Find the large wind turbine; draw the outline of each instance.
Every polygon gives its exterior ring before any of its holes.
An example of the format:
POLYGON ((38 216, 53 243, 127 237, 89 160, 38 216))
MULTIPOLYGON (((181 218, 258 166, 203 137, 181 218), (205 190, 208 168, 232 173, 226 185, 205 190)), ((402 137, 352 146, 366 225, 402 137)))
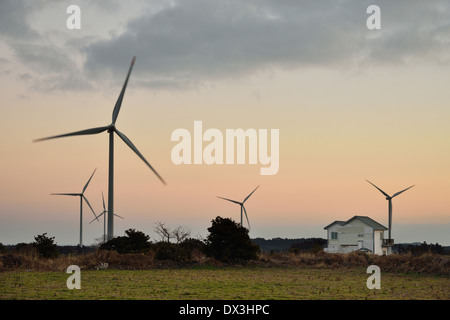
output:
POLYGON ((107 126, 93 128, 70 133, 34 140, 34 142, 64 137, 83 135, 89 135, 98 134, 107 131, 109 134, 109 164, 108 187, 108 240, 113 238, 114 234, 114 133, 116 133, 144 162, 156 175, 160 179, 163 184, 166 184, 162 178, 143 156, 128 138, 116 128, 116 122, 122 103, 127 84, 136 58, 133 57, 126 79, 112 113, 112 123, 107 126))
POLYGON ((50 195, 55 195, 74 196, 79 196, 80 198, 80 244, 79 244, 81 249, 82 245, 82 216, 83 200, 85 200, 85 201, 91 210, 95 217, 95 219, 98 219, 92 207, 87 199, 84 195, 84 193, 86 190, 96 170, 96 168, 83 188, 81 193, 53 193, 50 195))
POLYGON ((396 193, 392 196, 390 196, 386 193, 371 182, 367 180, 365 180, 381 192, 386 198, 387 201, 388 199, 389 207, 389 230, 388 229, 389 240, 391 240, 392 219, 392 199, 397 196, 406 191, 414 186, 414 185, 411 186, 403 190, 396 193))
MULTIPOLYGON (((105 243, 106 239, 106 213, 108 212, 105 207, 105 204, 103 192, 102 193, 103 209, 102 213, 95 218, 89 223, 91 223, 96 220, 98 221, 98 217, 99 219, 103 214, 104 218, 104 231, 103 240, 105 243)), ((124 219, 124 218, 116 214, 113 215, 116 216, 122 219, 124 219)))
POLYGON ((259 187, 259 184, 245 199, 241 202, 218 196, 218 198, 232 202, 240 205, 241 209, 241 221, 240 223, 242 227, 243 225, 243 212, 244 212, 246 217, 249 228, 250 230, 250 225, 246 210, 244 206, 244 204, 248 199, 259 187))

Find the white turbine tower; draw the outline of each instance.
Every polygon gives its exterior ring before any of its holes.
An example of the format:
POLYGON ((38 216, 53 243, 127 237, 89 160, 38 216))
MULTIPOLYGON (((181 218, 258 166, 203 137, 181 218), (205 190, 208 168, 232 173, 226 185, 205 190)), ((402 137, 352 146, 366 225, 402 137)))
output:
POLYGON ((259 184, 242 202, 236 201, 231 199, 225 198, 218 196, 218 198, 232 202, 240 205, 241 211, 241 219, 240 223, 242 227, 243 225, 243 212, 244 212, 246 217, 249 228, 250 230, 250 225, 246 210, 244 204, 248 199, 259 187, 259 184))
POLYGON ((33 140, 35 142, 58 138, 73 136, 98 134, 107 131, 109 134, 109 163, 108 186, 108 240, 113 238, 114 234, 114 133, 116 133, 137 155, 156 175, 160 179, 163 184, 166 184, 162 178, 127 137, 116 128, 116 122, 122 103, 127 84, 136 58, 133 57, 126 79, 112 113, 112 123, 106 126, 93 128, 79 131, 60 135, 33 140))
MULTIPOLYGON (((91 223, 96 220, 98 221, 98 217, 99 219, 103 214, 104 220, 104 232, 103 239, 104 243, 106 240, 106 215, 107 211, 105 207, 105 204, 103 192, 102 193, 103 209, 102 213, 95 218, 89 223, 91 223)), ((116 214, 113 215, 122 219, 124 219, 124 218, 116 214)))
POLYGON ((388 206, 389 228, 388 232, 389 242, 391 242, 392 219, 392 199, 397 196, 411 188, 415 186, 413 185, 403 190, 396 193, 392 196, 390 196, 371 182, 367 180, 365 180, 381 192, 386 198, 387 201, 388 199, 388 206))
POLYGON ((86 190, 96 170, 96 168, 83 188, 81 193, 52 193, 51 195, 75 196, 81 197, 80 198, 80 237, 79 244, 81 249, 82 245, 82 216, 83 200, 85 200, 85 201, 91 210, 95 217, 95 219, 98 219, 92 207, 87 199, 84 195, 84 193, 86 190))

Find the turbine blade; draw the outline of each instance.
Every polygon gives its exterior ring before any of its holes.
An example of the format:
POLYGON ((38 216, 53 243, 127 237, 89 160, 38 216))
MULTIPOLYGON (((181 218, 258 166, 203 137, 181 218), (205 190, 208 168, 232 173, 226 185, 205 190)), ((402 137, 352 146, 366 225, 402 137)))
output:
POLYGON ((103 212, 91 221, 88 223, 91 223, 96 220, 99 221, 98 218, 100 218, 105 212, 104 210, 103 212))
POLYGON ((134 145, 125 135, 116 129, 115 130, 115 131, 122 140, 139 156, 155 174, 160 180, 165 186, 166 184, 166 183, 163 179, 156 171, 148 162, 134 145))
POLYGON ((42 141, 47 140, 58 138, 73 136, 82 135, 88 135, 97 134, 107 130, 108 128, 109 130, 109 126, 103 126, 105 127, 100 127, 88 129, 70 133, 53 136, 44 138, 36 139, 32 141, 34 142, 38 142, 42 141))
POLYGON ((242 209, 243 207, 244 211, 246 218, 249 228, 250 229, 251 228, 250 225, 247 213, 245 208, 242 204, 242 209))
POLYGON ((98 218, 93 209, 91 205, 87 199, 83 194, 82 196, 83 198, 88 205, 94 215, 97 220, 98 220, 98 218))
POLYGON ((97 167, 93 172, 91 176, 87 182, 83 189, 82 193, 83 195, 85 191, 91 180, 97 169, 97 167))
POLYGON ((393 198, 402 193, 408 190, 413 187, 415 186, 413 185, 399 192, 395 193, 392 197, 393 198))
POLYGON ((58 195, 73 196, 81 196, 81 194, 75 193, 51 193, 51 195, 58 195))
POLYGON ((217 195, 218 198, 232 202, 237 204, 241 205, 243 204, 237 201, 226 198, 225 198, 218 196, 217 195))
POLYGON ((387 197, 390 198, 391 198, 389 195, 382 190, 372 183, 370 181, 366 180, 366 181, 372 185, 377 189, 383 194, 387 197))
POLYGON ((124 219, 124 218, 116 214, 113 215, 116 216, 122 219, 124 219))
POLYGON ((136 57, 133 57, 127 76, 119 96, 114 108, 112 116, 112 122, 114 125, 116 121, 121 107, 124 95, 127 85, 131 72, 135 62, 136 57))
POLYGON ((105 212, 106 210, 104 198, 103 192, 102 191, 102 194, 103 206, 105 212))
POLYGON ((259 188, 259 184, 244 200, 243 202, 244 204, 246 200, 259 188))

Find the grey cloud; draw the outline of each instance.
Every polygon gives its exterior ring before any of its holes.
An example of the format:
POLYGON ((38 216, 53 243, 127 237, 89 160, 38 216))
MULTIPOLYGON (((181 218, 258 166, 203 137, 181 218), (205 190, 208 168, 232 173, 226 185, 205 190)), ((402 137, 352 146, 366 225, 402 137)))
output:
POLYGON ((28 67, 29 73, 24 74, 17 76, 22 80, 29 84, 31 88, 42 91, 61 90, 68 90, 73 91, 84 90, 92 88, 92 83, 83 77, 80 71, 64 49, 51 45, 44 45, 32 43, 13 43, 11 46, 17 58, 28 67))
POLYGON ((40 34, 32 28, 33 24, 28 21, 30 14, 36 10, 42 10, 55 1, 40 1, 40 2, 25 0, 21 1, 11 0, 0 0, 0 36, 10 48, 16 61, 10 61, 4 58, 0 58, 0 66, 5 65, 9 66, 16 62, 20 63, 21 69, 25 68, 28 72, 22 73, 19 71, 13 72, 9 70, 2 70, 3 73, 10 73, 17 78, 26 83, 29 87, 40 90, 84 90, 91 87, 88 81, 82 80, 80 71, 69 56, 67 49, 58 46, 51 43, 40 34))
MULTIPOLYGON (((133 76, 136 85, 157 90, 162 89, 180 89, 196 87, 209 82, 241 78, 277 69, 295 69, 315 66, 340 69, 347 67, 359 68, 369 65, 401 65, 417 61, 428 63, 448 63, 450 59, 449 49, 450 35, 450 0, 376 0, 382 11, 382 30, 371 31, 366 28, 367 8, 374 1, 364 0, 185 0, 137 2, 142 8, 141 14, 129 21, 123 34, 102 40, 97 34, 87 34, 83 38, 67 40, 64 47, 46 43, 40 34, 33 30, 27 20, 30 10, 42 10, 56 1, 2 0, 0 4, 0 36, 6 40, 18 59, 39 82, 39 86, 60 90, 85 89, 113 82, 122 82, 132 56, 138 57, 133 76), (75 58, 86 62, 80 67, 71 60, 75 58)), ((111 15, 119 14, 119 1, 114 1, 100 5, 92 4, 89 10, 100 10, 104 4, 111 15)))
POLYGON ((135 71, 136 76, 147 79, 140 84, 151 86, 155 83, 178 87, 181 79, 183 84, 245 76, 273 68, 287 69, 314 66, 342 66, 358 60, 360 64, 393 64, 404 63, 411 57, 425 60, 442 59, 442 52, 448 52, 450 10, 448 1, 376 1, 382 9, 382 31, 371 31, 366 28, 366 8, 373 2, 367 1, 282 1, 268 0, 240 1, 182 0, 157 12, 148 12, 129 22, 127 32, 113 39, 100 41, 91 44, 84 49, 87 56, 85 67, 93 76, 108 73, 123 73, 131 56, 138 55, 138 66, 135 71))
POLYGON ((37 72, 42 73, 65 73, 71 70, 71 62, 64 51, 54 46, 45 46, 38 44, 26 43, 16 43, 13 47, 16 56, 22 61, 26 61, 29 66, 37 72))
POLYGON ((11 39, 30 39, 38 35, 35 31, 33 31, 28 22, 27 17, 30 10, 31 5, 25 1, 9 0, 0 0, 0 37, 11 39))

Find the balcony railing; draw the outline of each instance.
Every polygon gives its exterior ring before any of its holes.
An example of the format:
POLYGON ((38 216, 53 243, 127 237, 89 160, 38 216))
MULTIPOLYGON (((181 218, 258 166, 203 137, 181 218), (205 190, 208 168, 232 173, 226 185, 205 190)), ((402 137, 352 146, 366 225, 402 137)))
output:
POLYGON ((382 241, 382 245, 385 246, 393 246, 394 244, 394 239, 383 239, 382 241))

